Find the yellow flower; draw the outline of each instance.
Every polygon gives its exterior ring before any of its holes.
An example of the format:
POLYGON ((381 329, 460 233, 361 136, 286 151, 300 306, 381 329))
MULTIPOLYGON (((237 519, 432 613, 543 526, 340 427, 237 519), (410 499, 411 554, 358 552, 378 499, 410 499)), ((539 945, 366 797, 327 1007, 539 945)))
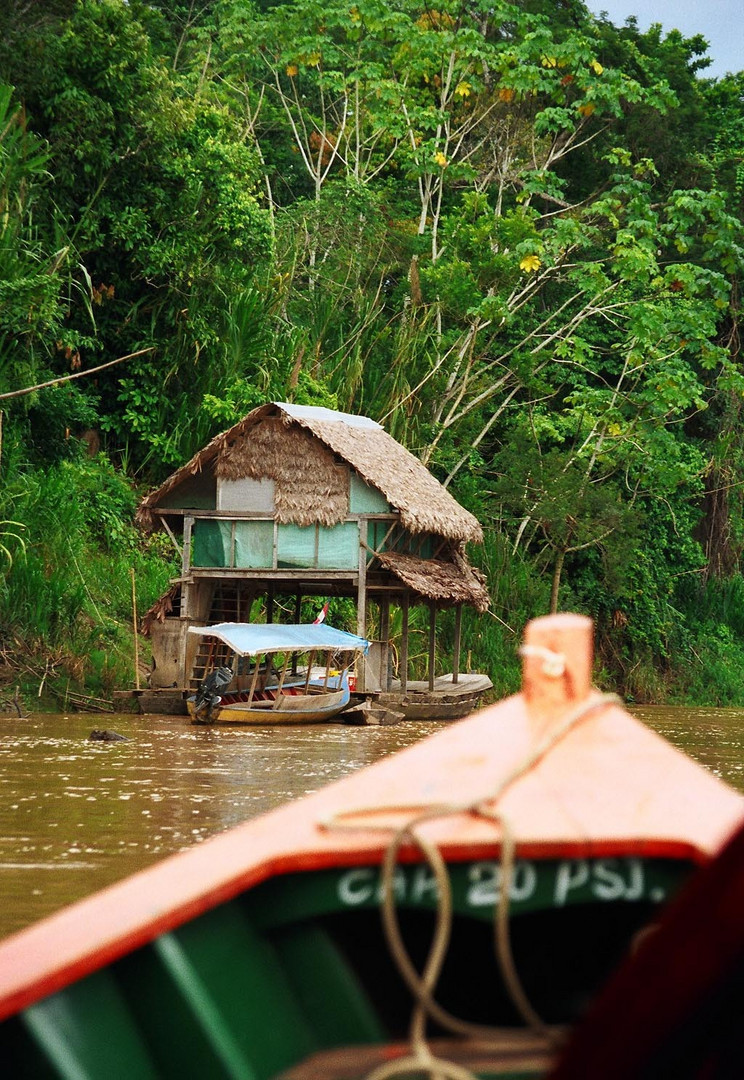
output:
POLYGON ((578 111, 583 117, 587 117, 591 116, 594 112, 596 107, 593 103, 589 102, 578 106, 578 111))
POLYGON ((447 159, 445 155, 439 150, 434 156, 434 160, 439 167, 443 168, 448 164, 447 159))
POLYGON ((298 69, 297 65, 292 63, 287 65, 286 70, 286 74, 291 78, 295 77, 298 73, 298 69))
POLYGON ((536 254, 531 254, 524 257, 519 264, 520 269, 528 273, 535 272, 541 267, 541 259, 536 254))
POLYGON ((456 95, 463 97, 468 97, 471 93, 471 88, 470 84, 466 81, 461 81, 457 86, 454 91, 456 95))
POLYGON ((503 87, 499 89, 498 96, 499 100, 506 102, 511 102, 515 96, 515 91, 511 88, 503 87))
POLYGON ((604 69, 602 65, 595 59, 590 62, 590 66, 597 76, 602 74, 604 69))

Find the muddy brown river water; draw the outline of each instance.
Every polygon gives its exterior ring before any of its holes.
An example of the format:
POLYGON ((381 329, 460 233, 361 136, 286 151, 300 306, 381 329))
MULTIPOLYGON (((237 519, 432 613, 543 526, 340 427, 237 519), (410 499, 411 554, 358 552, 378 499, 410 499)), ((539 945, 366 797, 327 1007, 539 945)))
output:
MULTIPOLYGON (((394 726, 361 728, 336 725, 278 730, 192 727, 186 717, 61 715, 43 714, 24 719, 0 716, 0 936, 4 936, 67 904, 152 863, 290 799, 295 799, 440 729, 440 723, 408 722, 394 726), (102 725, 128 737, 126 742, 88 742, 89 731, 102 725)), ((744 710, 665 708, 634 708, 637 716, 733 786, 744 792, 744 710)))

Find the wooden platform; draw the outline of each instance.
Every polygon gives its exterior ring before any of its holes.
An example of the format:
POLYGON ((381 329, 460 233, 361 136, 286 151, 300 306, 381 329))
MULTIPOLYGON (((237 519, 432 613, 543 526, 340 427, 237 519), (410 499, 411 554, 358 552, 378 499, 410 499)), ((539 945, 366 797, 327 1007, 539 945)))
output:
POLYGON ((375 696, 377 703, 402 713, 405 719, 453 720, 467 716, 478 707, 484 694, 493 687, 491 679, 482 673, 460 673, 456 683, 451 673, 435 678, 433 691, 427 681, 408 681, 404 692, 399 681, 394 681, 389 692, 383 692, 375 696))

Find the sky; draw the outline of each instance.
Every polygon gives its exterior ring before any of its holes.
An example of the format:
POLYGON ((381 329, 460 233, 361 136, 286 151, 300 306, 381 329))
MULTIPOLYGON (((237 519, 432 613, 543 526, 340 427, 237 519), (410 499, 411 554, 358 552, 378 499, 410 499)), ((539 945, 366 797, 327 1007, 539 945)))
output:
POLYGON ((640 30, 646 30, 653 23, 661 23, 665 31, 677 29, 687 38, 701 32, 709 43, 708 55, 714 63, 699 73, 703 77, 720 77, 727 72, 738 72, 744 70, 744 0, 584 0, 595 15, 604 10, 615 25, 622 25, 630 15, 636 16, 640 30))

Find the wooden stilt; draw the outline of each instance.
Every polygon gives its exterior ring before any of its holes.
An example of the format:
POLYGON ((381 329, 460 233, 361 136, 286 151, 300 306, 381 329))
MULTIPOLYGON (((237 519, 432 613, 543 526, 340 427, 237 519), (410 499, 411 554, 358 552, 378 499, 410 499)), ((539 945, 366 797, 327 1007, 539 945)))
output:
MULTIPOLYGON (((294 613, 295 623, 299 624, 301 620, 301 614, 302 594, 298 593, 295 598, 295 611, 294 613)), ((297 653, 292 653, 292 660, 291 673, 294 677, 297 673, 298 663, 297 653)))
MULTIPOLYGON (((367 602, 366 581, 367 553, 367 522, 362 517, 359 521, 359 551, 357 601, 357 635, 366 639, 367 634, 367 619, 366 606, 367 602)), ((357 679, 357 690, 363 692, 366 687, 366 663, 365 658, 361 658, 358 668, 357 679)))
POLYGON ((462 609, 462 605, 457 605, 455 613, 454 653, 453 658, 453 684, 458 683, 459 679, 460 654, 461 648, 462 609))
POLYGON ((429 666, 428 681, 429 691, 433 692, 434 688, 435 672, 435 664, 436 652, 435 648, 436 642, 436 608, 434 604, 431 604, 429 609, 430 613, 429 632, 429 666))
POLYGON ((409 651, 409 595, 407 591, 404 595, 402 603, 402 630, 399 677, 402 692, 405 693, 407 688, 408 663, 409 651))
POLYGON ((132 597, 133 625, 134 659, 135 677, 135 684, 136 690, 140 691, 139 659, 138 626, 135 575, 134 569, 132 566, 131 571, 132 597))
POLYGON ((181 579, 181 602, 180 613, 181 617, 177 682, 179 686, 187 686, 189 677, 191 665, 190 660, 195 653, 196 643, 189 640, 188 627, 193 617, 193 585, 190 579, 190 569, 192 534, 194 523, 194 516, 188 515, 184 517, 181 579))
POLYGON ((382 643, 381 676, 381 686, 385 691, 389 691, 391 687, 390 658, 390 646, 389 642, 390 630, 390 604, 389 595, 385 594, 380 600, 379 606, 380 610, 380 638, 382 643))

